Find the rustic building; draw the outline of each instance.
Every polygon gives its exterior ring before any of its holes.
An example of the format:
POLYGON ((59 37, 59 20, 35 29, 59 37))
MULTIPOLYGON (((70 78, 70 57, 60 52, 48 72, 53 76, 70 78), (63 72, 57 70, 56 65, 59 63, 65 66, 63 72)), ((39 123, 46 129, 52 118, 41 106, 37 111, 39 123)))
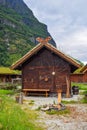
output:
POLYGON ((0 82, 5 82, 3 83, 8 82, 12 82, 13 79, 20 78, 21 77, 21 73, 19 71, 11 70, 10 68, 6 67, 0 67, 0 82))
POLYGON ((20 59, 14 64, 10 67, 13 69, 17 69, 22 70, 22 85, 23 91, 36 92, 40 93, 45 92, 47 97, 47 93, 55 93, 59 90, 61 89, 62 91, 62 93, 64 93, 68 92, 69 95, 70 91, 70 76, 71 72, 73 72, 78 68, 80 67, 80 63, 79 65, 75 60, 70 57, 65 55, 65 54, 58 50, 54 47, 48 43, 49 38, 43 39, 40 38, 38 39, 40 43, 29 52, 20 59))
POLYGON ((83 83, 87 83, 87 65, 84 66, 77 70, 72 74, 71 75, 71 80, 72 82, 83 83))

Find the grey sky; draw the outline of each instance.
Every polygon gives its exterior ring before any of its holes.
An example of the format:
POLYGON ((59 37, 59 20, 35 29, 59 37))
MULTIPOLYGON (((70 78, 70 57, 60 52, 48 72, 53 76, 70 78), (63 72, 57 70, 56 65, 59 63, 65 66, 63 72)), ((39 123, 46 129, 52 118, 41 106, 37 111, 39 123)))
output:
POLYGON ((39 21, 44 23, 48 26, 48 30, 54 39, 57 45, 57 48, 66 53, 79 60, 83 62, 87 62, 87 0, 43 0, 45 1, 39 0, 24 0, 28 6, 33 12, 36 17, 37 17, 39 21))

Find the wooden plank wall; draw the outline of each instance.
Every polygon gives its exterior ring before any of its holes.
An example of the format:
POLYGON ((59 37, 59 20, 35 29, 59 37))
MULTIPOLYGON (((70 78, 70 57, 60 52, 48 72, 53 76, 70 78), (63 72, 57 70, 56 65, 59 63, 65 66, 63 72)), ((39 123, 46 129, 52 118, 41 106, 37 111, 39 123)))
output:
POLYGON ((52 52, 51 52, 45 48, 44 48, 41 50, 28 60, 23 64, 22 68, 23 72, 22 70, 22 75, 23 83, 22 81, 23 88, 47 88, 47 89, 49 88, 51 92, 55 92, 56 90, 57 89, 62 88, 63 92, 67 91, 66 90, 66 76, 70 77, 70 67, 69 63, 63 60, 63 59, 52 52), (55 75, 51 74, 54 72, 55 72, 55 75))

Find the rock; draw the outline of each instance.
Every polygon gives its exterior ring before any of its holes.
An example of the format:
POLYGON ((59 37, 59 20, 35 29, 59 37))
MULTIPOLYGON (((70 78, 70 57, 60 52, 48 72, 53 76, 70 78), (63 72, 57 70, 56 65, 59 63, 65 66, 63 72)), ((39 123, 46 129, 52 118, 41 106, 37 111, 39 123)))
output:
POLYGON ((46 130, 61 130, 60 127, 60 126, 53 122, 52 124, 51 122, 51 126, 48 126, 50 127, 46 130))
POLYGON ((47 107, 43 108, 41 108, 42 111, 46 111, 50 109, 48 105, 47 107))

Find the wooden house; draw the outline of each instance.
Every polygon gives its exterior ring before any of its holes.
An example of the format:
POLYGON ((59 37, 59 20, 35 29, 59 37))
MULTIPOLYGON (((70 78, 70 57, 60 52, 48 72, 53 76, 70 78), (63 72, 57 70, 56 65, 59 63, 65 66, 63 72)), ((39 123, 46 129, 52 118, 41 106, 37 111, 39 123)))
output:
POLYGON ((55 48, 55 47, 48 43, 49 39, 50 38, 45 38, 47 39, 39 39, 39 41, 40 43, 25 55, 14 64, 10 67, 13 69, 17 69, 22 70, 22 87, 23 91, 28 92, 37 92, 39 93, 46 92, 46 97, 47 95, 48 94, 55 93, 59 90, 62 90, 62 93, 67 93, 67 91, 69 95, 70 91, 70 76, 71 72, 73 72, 78 68, 80 67, 80 64, 75 61, 75 60, 68 56, 63 53, 55 48))
POLYGON ((77 70, 72 74, 71 75, 71 80, 72 82, 83 83, 87 83, 87 65, 84 66, 77 70))
POLYGON ((16 79, 21 77, 21 72, 13 70, 9 69, 11 68, 5 67, 0 67, 0 82, 4 82, 4 83, 8 82, 12 82, 13 79, 16 79))

